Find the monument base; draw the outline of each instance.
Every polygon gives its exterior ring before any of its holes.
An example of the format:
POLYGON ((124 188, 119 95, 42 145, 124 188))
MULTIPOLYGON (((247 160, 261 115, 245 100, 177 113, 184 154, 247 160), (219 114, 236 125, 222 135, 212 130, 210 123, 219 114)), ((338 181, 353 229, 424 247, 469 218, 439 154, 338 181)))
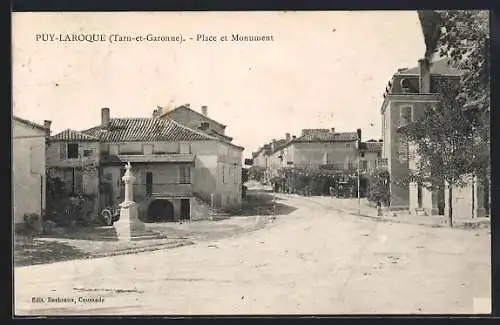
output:
POLYGON ((120 219, 113 225, 118 236, 118 240, 123 241, 129 241, 139 239, 139 237, 148 236, 152 235, 147 232, 144 223, 138 219, 138 208, 136 203, 132 202, 125 202, 121 204, 120 219))

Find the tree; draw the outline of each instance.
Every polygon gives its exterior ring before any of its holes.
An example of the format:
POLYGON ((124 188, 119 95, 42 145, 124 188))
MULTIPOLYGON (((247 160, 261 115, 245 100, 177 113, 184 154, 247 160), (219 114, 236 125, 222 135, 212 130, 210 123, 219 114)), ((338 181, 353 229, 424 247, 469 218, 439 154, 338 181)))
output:
POLYGON ((453 209, 452 202, 453 188, 465 184, 464 176, 474 171, 474 159, 472 129, 470 122, 466 118, 466 114, 460 102, 455 99, 459 90, 460 84, 455 83, 451 80, 442 80, 434 84, 441 98, 439 104, 426 107, 423 116, 400 130, 402 137, 414 147, 413 154, 417 157, 414 168, 411 169, 408 177, 404 182, 411 182, 418 183, 432 191, 444 191, 444 184, 448 185, 448 206, 449 226, 453 227, 453 209))
POLYGON ((389 206, 390 202, 390 176, 388 171, 382 169, 373 171, 369 176, 369 184, 367 197, 369 201, 376 204, 379 202, 385 206, 389 206))
POLYGON ((438 53, 442 56, 447 56, 451 66, 461 70, 463 74, 460 83, 460 87, 456 99, 465 111, 464 117, 471 123, 474 141, 472 145, 473 157, 473 168, 474 172, 485 186, 489 188, 491 168, 490 159, 490 52, 489 17, 488 10, 444 10, 440 11, 418 11, 426 46, 425 58, 430 59, 434 53, 438 53))

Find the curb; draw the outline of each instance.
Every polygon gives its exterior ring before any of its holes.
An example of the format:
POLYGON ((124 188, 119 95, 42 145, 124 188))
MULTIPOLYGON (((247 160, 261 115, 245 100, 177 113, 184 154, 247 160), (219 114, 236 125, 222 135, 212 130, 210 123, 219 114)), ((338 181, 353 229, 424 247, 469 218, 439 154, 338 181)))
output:
POLYGON ((178 242, 147 246, 138 248, 126 249, 108 252, 95 254, 89 253, 89 256, 84 259, 90 259, 106 257, 133 254, 145 252, 150 252, 159 250, 176 248, 196 244, 190 240, 185 242, 178 242))
MULTIPOLYGON (((427 227, 440 228, 444 227, 449 228, 447 223, 441 223, 443 222, 435 223, 430 223, 414 222, 402 220, 392 219, 376 216, 372 216, 364 214, 358 214, 354 212, 348 210, 338 209, 340 211, 352 215, 356 216, 370 219, 381 222, 389 222, 405 224, 409 224, 427 227)), ((480 228, 486 226, 490 226, 490 220, 480 220, 478 221, 474 221, 460 222, 454 221, 453 229, 475 229, 480 228)))

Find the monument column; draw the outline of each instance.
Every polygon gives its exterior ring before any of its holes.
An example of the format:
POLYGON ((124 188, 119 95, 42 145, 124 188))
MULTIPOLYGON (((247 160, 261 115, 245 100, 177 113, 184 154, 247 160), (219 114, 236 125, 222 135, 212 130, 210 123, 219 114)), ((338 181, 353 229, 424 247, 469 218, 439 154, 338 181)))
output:
POLYGON ((124 194, 124 201, 120 205, 120 219, 116 222, 114 224, 119 240, 130 241, 133 237, 138 236, 145 232, 145 225, 138 218, 138 211, 137 204, 133 200, 133 183, 135 180, 130 162, 128 162, 126 166, 126 171, 122 179, 125 185, 124 194))

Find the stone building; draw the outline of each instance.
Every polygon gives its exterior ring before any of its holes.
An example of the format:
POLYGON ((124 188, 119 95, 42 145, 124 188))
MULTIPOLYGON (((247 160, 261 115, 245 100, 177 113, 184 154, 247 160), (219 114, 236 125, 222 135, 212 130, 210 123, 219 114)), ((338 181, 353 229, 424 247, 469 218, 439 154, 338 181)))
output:
MULTIPOLYGON (((198 219, 208 217, 208 209, 211 205, 220 209, 230 209, 239 207, 241 203, 241 193, 242 147, 235 145, 221 137, 216 137, 198 129, 191 128, 155 111, 152 118, 111 118, 109 108, 102 108, 101 113, 101 124, 86 130, 74 134, 83 135, 82 141, 78 142, 81 153, 85 156, 85 150, 98 149, 96 159, 92 161, 98 165, 99 192, 101 208, 108 205, 117 205, 123 200, 124 188, 121 179, 125 171, 125 165, 128 161, 132 164, 136 178, 133 188, 135 200, 138 204, 139 216, 143 221, 173 221, 181 219, 198 219)), ((59 135, 54 138, 54 143, 66 142, 66 147, 76 142, 59 135)), ((56 150, 65 147, 61 144, 55 145, 51 153, 53 161, 62 154, 56 150)), ((82 163, 91 162, 85 159, 82 163)))
MULTIPOLYGON (((427 106, 439 105, 439 95, 436 85, 438 81, 456 82, 460 80, 461 72, 448 66, 448 59, 437 60, 429 64, 426 60, 420 59, 417 67, 410 69, 404 68, 397 71, 387 85, 383 103, 381 109, 383 146, 382 157, 387 160, 387 167, 391 177, 390 190, 390 205, 392 210, 408 210, 412 213, 432 215, 446 213, 447 195, 445 190, 429 192, 422 184, 413 183, 409 185, 405 185, 399 181, 407 176, 410 170, 416 168, 419 157, 416 154, 416 149, 414 145, 406 141, 399 131, 408 124, 419 119, 427 106)), ((453 200, 459 202, 467 201, 476 205, 473 209, 476 216, 484 213, 484 206, 485 202, 484 191, 477 181, 471 181, 469 186, 464 189, 456 189, 453 200)))
POLYGON ((50 134, 51 121, 46 120, 42 125, 14 116, 12 120, 12 194, 13 221, 16 228, 23 224, 25 214, 33 214, 42 215, 46 207, 46 164, 45 153, 46 139, 50 134))

